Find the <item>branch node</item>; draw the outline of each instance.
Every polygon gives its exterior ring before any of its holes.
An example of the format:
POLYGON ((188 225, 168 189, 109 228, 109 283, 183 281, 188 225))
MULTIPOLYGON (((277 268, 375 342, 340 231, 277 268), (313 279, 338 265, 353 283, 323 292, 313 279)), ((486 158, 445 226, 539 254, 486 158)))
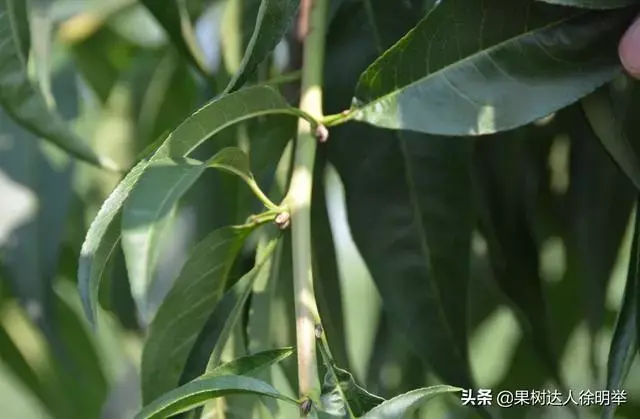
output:
POLYGON ((322 143, 326 142, 329 136, 329 132, 327 128, 323 125, 322 124, 318 124, 314 135, 318 142, 322 143))
POLYGON ((312 400, 311 399, 307 397, 301 402, 300 407, 300 412, 302 417, 304 417, 308 416, 311 411, 313 404, 312 400))
POLYGON ((324 333, 323 328, 321 324, 317 323, 314 329, 315 335, 317 339, 321 339, 324 333))
POLYGON ((280 230, 284 230, 288 228, 290 224, 290 213, 287 211, 283 211, 277 215, 274 221, 276 225, 280 230))

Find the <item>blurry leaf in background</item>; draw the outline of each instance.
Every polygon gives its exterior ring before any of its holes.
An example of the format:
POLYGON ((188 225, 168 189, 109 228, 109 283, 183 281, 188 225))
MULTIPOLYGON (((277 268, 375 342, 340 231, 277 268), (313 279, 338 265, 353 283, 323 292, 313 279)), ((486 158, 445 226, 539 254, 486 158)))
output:
POLYGON ((581 102, 585 115, 593 130, 615 162, 635 185, 636 189, 640 189, 640 159, 638 155, 640 149, 637 138, 640 133, 635 115, 632 110, 640 104, 640 84, 626 76, 620 76, 611 85, 605 86, 592 94, 584 98, 581 102))
POLYGON ((9 417, 27 417, 33 419, 51 419, 53 417, 37 399, 30 388, 26 388, 22 377, 15 377, 12 373, 8 364, 12 361, 3 359, 0 363, 0 395, 0 402, 3 407, 3 414, 9 417))
POLYGON ((4 62, 0 76, 0 103, 10 118, 35 134, 51 142, 74 157, 92 164, 111 169, 117 169, 111 160, 97 155, 85 142, 66 126, 60 115, 48 109, 44 98, 28 78, 27 71, 27 62, 28 58, 26 54, 29 43, 29 23, 27 19, 26 2, 13 0, 1 0, 0 5, 0 39, 2 43, 0 49, 0 61, 4 62))
POLYGON ((156 20, 151 12, 141 4, 134 4, 133 7, 128 8, 115 16, 108 21, 109 26, 115 29, 119 35, 140 47, 147 49, 155 49, 167 45, 168 41, 166 33, 156 20))
MULTIPOLYGON (((637 355, 638 345, 639 320, 637 314, 640 280, 639 270, 640 258, 639 236, 640 232, 640 217, 636 214, 632 245, 630 255, 630 259, 623 299, 622 306, 617 318, 615 329, 612 339, 607 366, 607 389, 614 390, 624 389, 625 382, 633 362, 637 355)), ((613 405, 603 407, 603 419, 613 418, 617 406, 613 405)))
POLYGON ((121 73, 131 61, 131 57, 134 52, 133 47, 108 27, 101 27, 91 36, 74 43, 69 46, 75 64, 80 74, 103 104, 107 102, 113 87, 120 78, 121 73))
POLYGON ((534 216, 530 196, 532 178, 536 176, 533 161, 536 155, 530 151, 535 142, 539 142, 550 132, 532 126, 508 133, 495 135, 477 142, 475 146, 475 178, 478 183, 478 200, 480 207, 480 228, 487 240, 488 253, 497 283, 516 311, 524 325, 542 363, 552 377, 559 382, 558 355, 553 345, 553 336, 544 282, 539 270, 539 252, 534 230, 534 216))
POLYGON ((209 77, 210 70, 206 66, 203 54, 196 40, 191 20, 186 7, 186 0, 171 0, 160 3, 156 0, 140 0, 164 28, 174 44, 177 48, 195 67, 205 78, 209 77))
MULTIPOLYGON (((11 181, 7 185, 16 191, 15 199, 9 191, 2 202, 16 203, 2 208, 18 210, 11 217, 3 218, 6 222, 21 223, 2 227, 5 240, 0 245, 5 272, 15 296, 22 302, 31 320, 41 327, 49 339, 54 339, 55 329, 53 322, 47 320, 52 314, 52 293, 51 288, 58 262, 59 252, 72 193, 70 182, 73 174, 73 164, 63 152, 49 144, 40 142, 38 138, 17 125, 0 110, 0 133, 4 139, 0 156, 0 168, 11 181)), ((58 107, 65 118, 77 117, 77 98, 73 75, 66 67, 54 77, 53 86, 55 95, 59 100, 58 107)))
MULTIPOLYGON (((12 375, 19 379, 22 386, 26 388, 33 398, 39 399, 37 403, 42 404, 46 406, 48 402, 47 395, 40 378, 35 370, 29 364, 11 338, 4 329, 0 326, 0 359, 7 364, 2 367, 8 372, 0 374, 0 377, 5 377, 8 375, 12 375)), ((4 406, 10 406, 9 401, 2 400, 4 406)), ((0 379, 0 384, 4 380, 0 379)))
MULTIPOLYGON (((261 62, 270 54, 283 37, 288 29, 300 5, 300 0, 261 0, 256 19, 253 25, 253 33, 246 49, 241 63, 236 73, 225 89, 225 93, 233 92, 243 85, 261 62)), ((253 15, 251 10, 248 15, 253 15)))
POLYGON ((194 79, 188 70, 188 66, 173 52, 169 50, 163 56, 158 64, 152 71, 151 78, 142 97, 137 126, 140 143, 145 145, 158 138, 165 132, 175 128, 197 108, 197 86, 194 79))
POLYGON ((15 304, 6 304, 3 308, 2 324, 10 337, 39 376, 45 392, 47 406, 56 418, 78 419, 98 416, 106 395, 104 386, 90 378, 88 386, 86 379, 96 371, 100 372, 100 368, 93 360, 89 361, 89 370, 81 371, 82 359, 90 359, 95 356, 94 347, 88 343, 86 334, 82 338, 82 332, 77 327, 82 319, 69 317, 62 301, 58 297, 55 306, 55 318, 59 327, 65 332, 60 334, 63 339, 64 351, 56 350, 48 343, 46 339, 29 321, 15 304), (85 355, 75 359, 76 351, 81 351, 85 355))
POLYGON ((595 370, 596 335, 603 325, 606 311, 605 306, 606 292, 625 232, 629 223, 635 196, 634 186, 611 158, 594 133, 579 106, 573 106, 559 114, 560 121, 572 139, 569 158, 569 183, 565 202, 568 212, 565 243, 567 250, 567 273, 580 279, 583 301, 582 308, 591 336, 592 365, 595 370))

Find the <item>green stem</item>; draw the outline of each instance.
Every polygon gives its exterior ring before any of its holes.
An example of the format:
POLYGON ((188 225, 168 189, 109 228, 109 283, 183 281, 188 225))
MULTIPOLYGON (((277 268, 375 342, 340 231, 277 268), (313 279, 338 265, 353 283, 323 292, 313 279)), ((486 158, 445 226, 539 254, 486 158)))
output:
POLYGON ((257 183, 252 178, 246 182, 247 184, 255 195, 263 204, 267 209, 274 211, 283 211, 284 209, 271 201, 266 194, 262 191, 257 183))
POLYGON ((279 210, 268 210, 258 214, 254 214, 249 217, 245 223, 258 226, 274 221, 280 212, 279 210))
POLYGON ((275 76, 265 81, 264 84, 271 85, 278 85, 288 83, 299 80, 301 76, 301 72, 297 71, 287 73, 275 76))
MULTIPOLYGON (((298 132, 291 183, 286 199, 291 215, 295 312, 296 312, 296 326, 299 394, 301 399, 309 399, 316 404, 320 396, 320 384, 317 367, 315 325, 318 313, 313 284, 310 207, 311 203, 313 172, 317 143, 314 130, 307 120, 300 119, 298 127, 298 132)), ((300 109, 318 120, 322 119, 322 84, 324 57, 327 0, 309 0, 310 6, 308 29, 304 43, 300 109)), ((311 409, 310 416, 315 417, 315 409, 311 409)))
POLYGON ((352 119, 355 115, 353 110, 346 110, 340 113, 329 115, 322 118, 319 122, 326 127, 330 127, 339 125, 347 122, 352 119))

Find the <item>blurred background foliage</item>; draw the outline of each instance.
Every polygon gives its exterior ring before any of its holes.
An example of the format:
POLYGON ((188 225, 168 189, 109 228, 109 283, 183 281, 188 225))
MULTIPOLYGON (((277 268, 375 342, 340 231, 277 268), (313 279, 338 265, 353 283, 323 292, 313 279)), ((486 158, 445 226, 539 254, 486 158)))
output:
MULTIPOLYGON (((548 367, 556 352, 563 385, 575 391, 604 388, 610 339, 623 294, 631 242, 634 188, 609 158, 584 119, 581 109, 572 106, 546 119, 515 131, 478 139, 474 157, 477 164, 476 181, 497 226, 493 240, 482 234, 482 223, 473 241, 470 350, 472 367, 479 386, 496 391, 558 387, 548 367), (525 303, 549 322, 549 330, 528 330, 501 290, 510 283, 518 287, 530 286, 525 303), (488 249, 496 238, 512 245, 501 250, 502 260, 490 259, 488 249), (535 293, 545 293, 550 307, 537 307, 535 293), (546 361, 537 354, 549 350, 546 361)), ((3 418, 110 419, 131 418, 140 406, 138 369, 145 325, 134 309, 121 250, 110 265, 109 282, 101 294, 102 311, 97 329, 92 331, 84 317, 75 284, 80 247, 90 221, 120 178, 76 161, 21 128, 0 111, 0 404, 3 418)), ((147 9, 134 0, 32 0, 33 75, 51 105, 99 152, 113 158, 121 166, 130 166, 142 150, 217 93, 205 85, 171 45, 167 36, 147 9)), ((370 391, 387 397, 438 381, 390 324, 381 308, 380 296, 350 235, 345 209, 344 190, 336 170, 327 164, 323 184, 338 264, 342 306, 324 308, 341 316, 345 353, 335 355, 370 391)), ((245 219, 236 210, 237 200, 224 194, 232 179, 221 173, 207 173, 188 193, 174 219, 151 293, 151 313, 163 298, 191 246, 214 228, 245 219)), ((253 25, 256 0, 187 1, 206 64, 215 70, 217 86, 224 86, 238 66, 253 25)), ((333 29, 328 34, 328 96, 339 96, 340 83, 368 62, 353 51, 371 40, 361 2, 348 0, 332 2, 333 29)), ((615 417, 634 419, 640 411, 640 363, 635 362, 624 387, 630 396, 615 417)), ((433 418, 465 418, 473 414, 450 398, 430 402, 416 417, 433 418)), ((278 75, 295 66, 300 54, 284 39, 270 59, 266 72, 278 75)), ((570 408, 508 408, 501 411, 504 418, 572 418, 570 408)), ((292 344, 291 312, 284 303, 273 308, 281 326, 271 331, 283 345, 292 344)), ((246 125, 228 132, 229 144, 268 139, 268 129, 246 125)), ((395 6, 375 1, 378 21, 390 25, 404 17, 394 14, 395 6)), ((277 368, 276 388, 296 387, 287 383, 292 364, 277 368)), ((227 417, 248 417, 240 409, 244 402, 229 399, 227 417)), ((582 418, 599 417, 598 408, 581 410, 582 418)), ((284 91, 295 99, 296 83, 284 84, 284 91)), ((235 351, 232 343, 223 357, 230 360, 235 351)), ((398 31, 410 27, 410 23, 398 23, 398 31)), ((274 291, 284 301, 286 289, 274 291)), ((245 264, 252 264, 251 252, 247 252, 245 264)))

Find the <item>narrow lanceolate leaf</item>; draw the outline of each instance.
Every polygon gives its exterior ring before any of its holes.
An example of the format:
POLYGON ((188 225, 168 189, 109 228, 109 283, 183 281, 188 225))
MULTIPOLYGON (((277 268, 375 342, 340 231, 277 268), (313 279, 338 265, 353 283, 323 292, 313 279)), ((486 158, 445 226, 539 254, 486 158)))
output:
POLYGON ((255 266, 236 283, 234 291, 237 297, 232 309, 228 314, 225 321, 209 360, 208 368, 216 368, 220 362, 223 350, 231 334, 242 314, 248 299, 251 293, 256 280, 262 271, 270 268, 270 261, 277 244, 280 235, 278 233, 277 237, 273 238, 261 249, 255 266))
POLYGON ((225 89, 225 94, 238 89, 245 83, 259 65, 273 50, 286 33, 300 5, 300 0, 262 0, 259 7, 252 35, 246 49, 238 71, 225 89))
POLYGON ((99 287, 107 265, 120 239, 120 223, 114 221, 119 220, 122 207, 132 188, 138 180, 147 164, 147 161, 141 161, 130 171, 104 202, 90 226, 82 245, 80 257, 78 264, 78 285, 85 312, 90 322, 95 324, 97 311, 99 287))
POLYGON ((384 402, 383 398, 372 394, 356 384, 354 377, 347 371, 339 368, 330 362, 326 364, 327 370, 322 387, 322 391, 320 403, 320 410, 332 416, 353 418, 362 416, 372 409, 384 402))
POLYGON ((409 418, 411 413, 422 404, 439 395, 447 393, 460 392, 461 388, 454 387, 446 385, 438 385, 436 386, 414 390, 398 396, 386 401, 370 411, 361 418, 366 419, 400 419, 409 418))
POLYGON ((27 68, 28 52, 30 43, 29 36, 29 25, 27 13, 27 2, 23 0, 0 0, 0 64, 0 104, 13 120, 36 135, 50 141, 74 157, 92 164, 117 171, 115 164, 107 158, 99 156, 80 138, 70 129, 59 115, 48 108, 44 98, 37 87, 28 79, 27 68))
POLYGON ((195 246, 176 281, 159 308, 151 325, 142 356, 142 388, 143 402, 147 403, 164 393, 178 386, 180 377, 187 362, 190 353, 199 335, 223 294, 228 283, 232 266, 245 240, 255 227, 254 225, 226 227, 215 231, 195 246))
POLYGON ((600 10, 620 8, 636 4, 638 4, 637 0, 536 0, 542 2, 559 5, 588 9, 600 10))
POLYGON ((533 0, 446 0, 431 10, 419 24, 375 62, 361 75, 349 117, 385 128, 409 130, 441 135, 481 135, 515 128, 545 116, 576 101, 613 78, 619 69, 619 59, 616 52, 619 39, 633 17, 629 9, 596 12, 550 5, 533 0))
POLYGON ((334 127, 329 145, 329 159, 336 167, 344 184, 349 225, 355 242, 363 257, 376 284, 393 325, 403 334, 417 355, 421 356, 445 382, 467 388, 473 388, 468 357, 467 302, 471 233, 474 223, 471 195, 471 158, 472 144, 469 138, 452 141, 446 137, 435 137, 422 134, 381 130, 362 124, 334 127))
MULTIPOLYGON (((629 267, 622 305, 617 320, 610 348, 607 369, 607 389, 614 390, 621 390, 638 351, 638 319, 638 307, 640 292, 640 246, 639 242, 640 232, 640 218, 636 212, 635 226, 630 256, 629 267)), ((614 417, 616 404, 604 405, 602 419, 610 419, 614 417)))
POLYGON ((611 86, 605 86, 586 97, 581 101, 584 112, 595 133, 613 159, 640 191, 640 159, 638 155, 638 149, 634 147, 632 142, 638 140, 634 138, 629 138, 629 134, 636 134, 629 131, 629 127, 638 116, 634 112, 640 102, 640 87, 634 84, 626 88, 622 93, 616 93, 611 86))
POLYGON ((559 377, 557 356, 551 341, 551 324, 548 311, 549 307, 545 293, 544 282, 539 270, 540 257, 532 222, 535 209, 530 203, 535 200, 536 189, 526 186, 543 181, 537 167, 546 168, 547 155, 540 156, 545 160, 542 164, 537 160, 540 153, 535 153, 533 149, 553 135, 552 131, 530 126, 507 133, 498 134, 476 144, 475 163, 475 177, 478 187, 478 200, 481 230, 487 241, 489 258, 495 279, 500 289, 516 309, 517 314, 534 345, 537 354, 554 380, 559 377))
POLYGON ((615 163, 594 133, 585 117, 581 107, 577 104, 559 112, 556 119, 566 130, 571 139, 569 158, 569 183, 564 205, 570 216, 566 219, 565 234, 565 245, 567 250, 566 275, 571 278, 579 279, 581 291, 583 297, 582 312, 591 333, 591 363, 595 369, 597 361, 597 337, 605 319, 607 292, 615 264, 619 255, 619 250, 630 221, 636 194, 635 188, 630 180, 615 163))
POLYGON ((141 3, 150 11, 167 33, 178 50, 188 59, 192 62, 197 70, 207 78, 209 75, 209 70, 206 66, 204 56, 197 42, 191 21, 186 6, 186 0, 141 0, 141 3))
MULTIPOLYGON (((243 121, 265 115, 287 115, 295 118, 300 117, 307 118, 313 125, 317 124, 311 117, 289 106, 285 99, 273 88, 261 86, 247 88, 213 100, 202 107, 166 136, 158 147, 155 142, 149 150, 153 153, 149 159, 139 162, 125 177, 105 202, 90 227, 83 245, 79 267, 78 280, 88 317, 93 318, 95 314, 95 303, 103 271, 114 245, 112 239, 106 236, 129 194, 149 163, 168 158, 184 158, 201 144, 226 128, 243 121)), ((114 229, 115 240, 119 239, 119 231, 114 229)))
POLYGON ((218 366, 204 374, 199 379, 204 379, 217 376, 234 375, 248 375, 257 373, 264 369, 276 364, 292 355, 296 351, 291 347, 263 351, 234 360, 218 366))
POLYGON ((245 313, 246 304, 257 278, 268 270, 271 260, 271 255, 275 248, 281 232, 275 225, 268 230, 272 233, 269 240, 262 242, 258 249, 255 266, 239 279, 231 275, 224 294, 212 311, 190 352, 189 357, 180 378, 180 383, 184 383, 201 375, 206 371, 216 370, 220 366, 221 356, 232 334, 245 313))
POLYGON ((144 407, 135 417, 135 419, 163 419, 192 409, 202 405, 211 399, 234 394, 251 394, 275 398, 297 404, 296 401, 283 395, 270 385, 262 381, 248 377, 227 375, 217 377, 197 379, 171 391, 144 407))
POLYGON ((213 168, 235 174, 253 186, 255 182, 250 171, 248 157, 239 148, 229 147, 220 151, 205 163, 192 159, 159 159, 150 163, 130 194, 123 208, 122 231, 122 245, 134 299, 143 318, 147 318, 147 290, 153 279, 165 228, 177 204, 181 198, 197 180, 207 168, 213 168))

